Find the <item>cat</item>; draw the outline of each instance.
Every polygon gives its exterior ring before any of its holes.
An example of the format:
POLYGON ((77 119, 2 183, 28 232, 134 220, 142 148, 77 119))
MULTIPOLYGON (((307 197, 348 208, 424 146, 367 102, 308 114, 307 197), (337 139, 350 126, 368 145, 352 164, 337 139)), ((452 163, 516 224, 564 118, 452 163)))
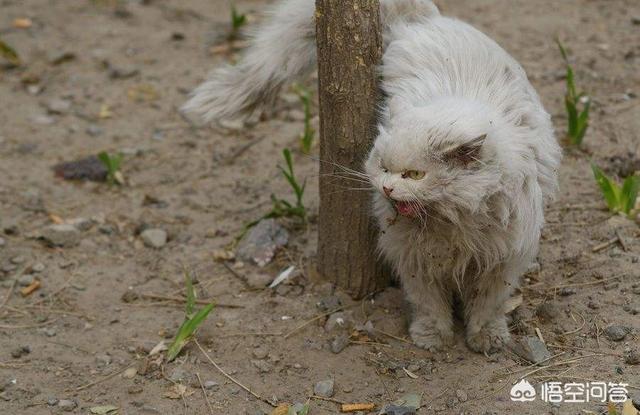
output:
MULTIPOLYGON (((380 70, 383 101, 380 111, 377 137, 363 168, 373 189, 373 212, 381 229, 377 247, 398 275, 413 315, 408 330, 415 345, 430 350, 442 350, 454 344, 453 299, 461 301, 467 344, 474 351, 488 353, 498 351, 510 341, 505 316, 505 304, 538 251, 539 239, 544 220, 544 204, 557 190, 557 171, 562 155, 549 116, 521 66, 494 41, 465 22, 442 16, 430 0, 381 0, 381 16, 384 52, 380 70)), ((225 66, 214 71, 208 80, 196 89, 183 109, 210 121, 250 113, 273 100, 282 85, 313 70, 315 63, 314 0, 285 0, 278 4, 264 24, 257 30, 243 59, 235 66, 225 66)))

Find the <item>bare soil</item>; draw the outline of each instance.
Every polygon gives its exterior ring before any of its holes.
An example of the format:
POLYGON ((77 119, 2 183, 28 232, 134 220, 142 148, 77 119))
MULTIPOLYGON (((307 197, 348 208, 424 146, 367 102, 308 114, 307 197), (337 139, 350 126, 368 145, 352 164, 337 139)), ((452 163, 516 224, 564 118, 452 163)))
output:
MULTIPOLYGON (((553 405, 544 402, 516 403, 508 399, 511 383, 535 368, 509 350, 490 356, 475 354, 465 347, 460 326, 457 346, 445 353, 432 354, 408 344, 405 310, 400 290, 393 287, 357 303, 306 271, 313 262, 317 229, 313 223, 301 228, 292 220, 280 221, 292 233, 289 244, 266 269, 229 261, 238 278, 212 257, 215 251, 229 245, 245 224, 269 210, 271 194, 287 197, 289 189, 277 169, 283 147, 299 149, 298 138, 303 128, 300 104, 287 90, 271 115, 249 128, 195 127, 175 111, 213 66, 233 57, 220 52, 229 24, 228 3, 222 0, 85 1, 0 0, 0 36, 20 53, 25 65, 0 72, 0 414, 88 413, 93 406, 116 405, 120 414, 268 414, 273 409, 224 377, 192 343, 176 361, 164 364, 148 352, 163 339, 168 343, 183 319, 183 303, 143 295, 181 298, 184 267, 197 274, 199 298, 242 308, 217 307, 198 333, 199 342, 217 364, 257 394, 279 402, 305 402, 318 381, 334 378, 336 401, 374 403, 379 407, 409 392, 423 393, 420 414, 575 414, 604 412, 603 402, 553 405), (124 153, 125 186, 66 181, 54 176, 54 164, 93 155, 104 150, 124 153), (324 330, 325 316, 286 336, 293 329, 323 313, 316 304, 332 294, 340 298, 355 331, 370 320, 375 331, 357 331, 347 348, 335 355, 328 344, 336 334, 324 330), (51 223, 79 218, 91 219, 77 246, 53 248, 35 238, 51 223), (300 271, 275 289, 250 289, 242 279, 255 280, 259 272, 274 276, 291 263, 300 271), (167 231, 169 241, 159 249, 145 247, 138 233, 149 226, 167 231), (27 297, 19 293, 32 275, 42 286, 27 297), (183 398, 169 398, 175 381, 188 387, 183 398), (14 28, 14 19, 27 17, 33 22, 30 28, 14 28), (197 375, 207 384, 208 408, 197 375), (122 376, 130 365, 138 374, 122 376)), ((594 98, 592 120, 583 151, 568 150, 560 172, 561 193, 549 207, 539 258, 540 269, 524 277, 522 303, 513 315, 513 337, 540 334, 553 355, 564 353, 543 366, 582 356, 572 363, 544 368, 526 377, 532 383, 546 380, 626 382, 632 395, 640 396, 640 366, 625 363, 624 352, 638 347, 640 328, 640 227, 608 213, 590 172, 589 158, 613 174, 630 170, 640 157, 640 2, 633 0, 493 0, 476 1, 440 0, 443 12, 470 22, 498 41, 523 64, 556 123, 559 137, 565 129, 563 64, 553 39, 558 36, 570 49, 578 84, 594 98), (612 324, 632 330, 620 341, 611 341, 604 332, 612 324), (593 253, 594 247, 618 236, 623 238, 593 253), (536 312, 543 303, 551 304, 546 313, 536 312)), ((297 174, 310 179, 305 201, 313 216, 318 211, 317 162, 295 151, 297 174)), ((249 13, 251 27, 266 1, 237 1, 237 9, 249 13)), ((311 399, 312 414, 339 413, 336 402, 311 399)))

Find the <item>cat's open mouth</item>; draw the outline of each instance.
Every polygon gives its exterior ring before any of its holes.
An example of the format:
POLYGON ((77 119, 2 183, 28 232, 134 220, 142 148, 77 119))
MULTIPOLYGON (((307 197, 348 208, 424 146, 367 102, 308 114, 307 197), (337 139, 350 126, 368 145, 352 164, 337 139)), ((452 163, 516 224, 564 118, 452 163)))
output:
POLYGON ((415 202, 401 201, 392 200, 393 207, 397 211, 399 215, 407 217, 411 217, 411 218, 420 216, 422 210, 420 206, 415 202))

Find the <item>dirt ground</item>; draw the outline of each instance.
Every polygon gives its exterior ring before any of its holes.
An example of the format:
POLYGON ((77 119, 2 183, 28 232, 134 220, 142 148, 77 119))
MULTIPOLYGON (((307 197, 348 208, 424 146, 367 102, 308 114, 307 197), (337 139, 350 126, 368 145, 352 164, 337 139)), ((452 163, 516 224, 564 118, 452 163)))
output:
MULTIPOLYGON (((183 302, 160 298, 182 296, 183 266, 197 274, 199 297, 220 303, 198 333, 199 343, 222 369, 268 401, 305 403, 318 381, 335 380, 334 401, 375 403, 378 409, 410 392, 422 394, 421 414, 601 414, 607 407, 599 402, 554 405, 540 401, 520 403, 509 400, 510 385, 524 375, 532 383, 550 380, 626 382, 631 396, 640 397, 640 367, 629 357, 640 340, 640 227, 608 213, 590 172, 590 157, 612 174, 627 174, 640 167, 640 2, 633 0, 442 0, 443 13, 465 19, 495 39, 522 63, 555 121, 560 137, 565 128, 563 64, 553 39, 557 36, 570 48, 579 83, 593 98, 592 124, 585 140, 585 151, 568 150, 560 172, 561 193, 548 209, 537 270, 524 277, 522 303, 513 314, 513 337, 536 336, 536 328, 555 358, 535 368, 509 350, 490 356, 475 354, 465 347, 459 326, 458 345, 445 353, 432 354, 409 345, 403 300, 399 288, 392 288, 358 303, 304 271, 313 258, 317 230, 312 221, 305 229, 282 219, 291 236, 288 247, 266 268, 228 261, 236 276, 212 256, 231 242, 244 225, 270 209, 270 194, 288 196, 288 187, 277 169, 283 147, 293 147, 298 175, 310 178, 305 200, 313 216, 318 211, 317 162, 298 153, 298 136, 302 131, 301 105, 287 90, 269 118, 247 128, 197 127, 182 118, 176 110, 211 68, 227 59, 219 46, 229 29, 228 3, 223 0, 131 0, 115 5, 113 1, 0 0, 0 36, 20 53, 24 66, 0 72, 0 414, 88 413, 96 406, 115 405, 121 414, 264 414, 273 409, 224 377, 192 343, 177 360, 167 364, 148 354, 162 340, 168 343, 183 319, 183 302), (53 175, 54 164, 93 155, 104 150, 124 153, 125 186, 66 181, 53 175), (351 343, 338 354, 330 350, 336 331, 326 330, 323 316, 285 338, 286 334, 323 312, 318 303, 335 308, 335 296, 343 302, 351 343), (38 238, 53 222, 75 222, 77 245, 53 248, 38 238), (167 231, 168 242, 160 248, 146 247, 139 235, 147 227, 167 231), (258 286, 292 263, 301 271, 273 290, 258 286), (616 342, 606 328, 620 325, 627 333, 616 342), (24 297, 19 291, 37 279, 41 288, 24 297), (30 28, 14 28, 15 18, 31 18, 30 28), (176 383, 187 387, 183 397, 171 396, 176 383), (593 248, 621 234, 622 239, 594 252, 593 248)), ((249 28, 267 1, 237 1, 238 10, 249 13, 249 28)), ((339 413, 337 402, 311 399, 312 414, 339 413)))

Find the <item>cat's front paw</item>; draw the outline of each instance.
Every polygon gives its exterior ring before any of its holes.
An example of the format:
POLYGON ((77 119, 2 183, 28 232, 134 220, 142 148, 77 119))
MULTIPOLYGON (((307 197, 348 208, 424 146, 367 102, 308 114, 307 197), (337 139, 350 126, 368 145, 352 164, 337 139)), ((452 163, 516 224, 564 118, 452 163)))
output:
POLYGON ((434 324, 428 321, 419 319, 412 322, 409 329, 410 335, 415 345, 419 347, 433 352, 442 350, 454 343, 454 338, 452 330, 450 328, 438 327, 434 324))
POLYGON ((509 342, 510 336, 506 322, 504 317, 501 317, 483 326, 477 330, 468 330, 466 339, 468 347, 476 352, 483 353, 493 353, 502 349, 509 342))

